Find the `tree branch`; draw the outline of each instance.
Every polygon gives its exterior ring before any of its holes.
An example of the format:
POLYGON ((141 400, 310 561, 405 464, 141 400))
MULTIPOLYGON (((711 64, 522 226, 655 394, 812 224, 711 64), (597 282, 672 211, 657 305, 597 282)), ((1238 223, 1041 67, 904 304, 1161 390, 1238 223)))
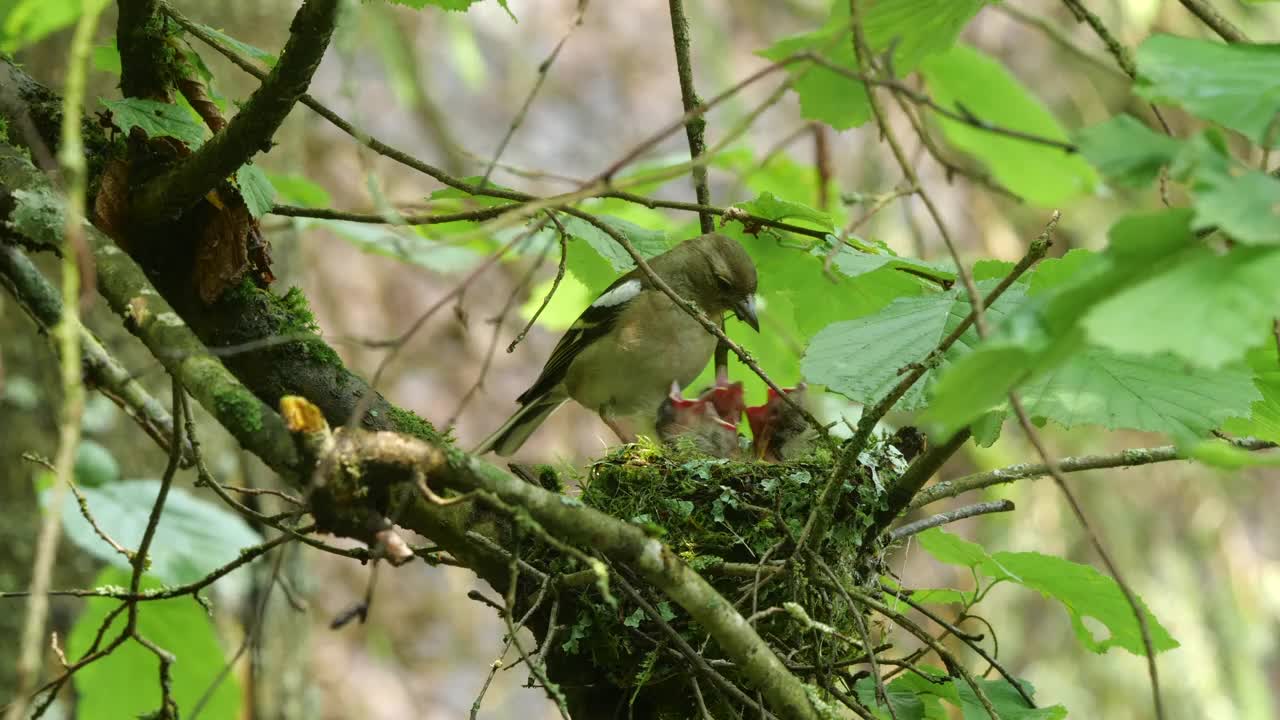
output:
MULTIPOLYGON (((690 48, 689 27, 684 12, 682 0, 669 0, 669 9, 682 102, 687 117, 701 104, 694 87, 690 48)), ((697 158, 705 152, 704 136, 706 124, 705 117, 690 117, 685 126, 691 158, 697 158)), ((696 201, 702 205, 710 205, 710 199, 706 165, 696 164, 691 169, 696 201)), ((714 232, 714 221, 708 212, 699 212, 700 229, 703 234, 714 232)))
POLYGON ((261 150, 269 149, 271 138, 307 87, 326 49, 336 21, 338 0, 306 0, 291 23, 290 34, 279 61, 227 127, 174 168, 149 181, 135 192, 132 207, 135 219, 143 225, 176 217, 261 150))
MULTIPOLYGON (((1023 463, 1003 468, 969 475, 953 480, 940 482, 920 492, 908 505, 908 509, 916 509, 945 498, 954 497, 966 492, 1024 479, 1044 477, 1050 474, 1050 467, 1043 463, 1023 463)), ((1130 467, 1156 463, 1187 459, 1174 445, 1127 449, 1114 454, 1062 458, 1058 463, 1059 470, 1066 473, 1121 467, 1130 467)), ((1275 443, 1248 438, 1233 440, 1232 444, 1241 449, 1257 451, 1275 448, 1275 443)))
MULTIPOLYGON (((118 405, 163 449, 168 450, 173 431, 173 419, 165 408, 112 356, 91 331, 80 325, 83 366, 87 383, 118 405)), ((26 256, 16 248, 0 243, 0 276, 17 301, 45 333, 51 333, 61 317, 62 304, 57 291, 26 256)), ((190 443, 183 442, 183 455, 186 462, 191 460, 190 443)))
POLYGON ((1206 0, 1179 0, 1183 6, 1208 26, 1224 40, 1230 43, 1252 43, 1251 39, 1206 0))
POLYGON ((660 541, 649 536, 640 528, 515 478, 493 466, 458 451, 392 432, 342 431, 341 442, 335 443, 336 462, 327 463, 334 470, 367 464, 394 468, 402 472, 423 471, 433 484, 464 492, 478 491, 494 495, 499 501, 521 508, 557 538, 592 549, 629 566, 682 607, 707 631, 753 686, 763 692, 773 710, 784 718, 817 718, 803 684, 787 668, 770 647, 725 598, 660 541))

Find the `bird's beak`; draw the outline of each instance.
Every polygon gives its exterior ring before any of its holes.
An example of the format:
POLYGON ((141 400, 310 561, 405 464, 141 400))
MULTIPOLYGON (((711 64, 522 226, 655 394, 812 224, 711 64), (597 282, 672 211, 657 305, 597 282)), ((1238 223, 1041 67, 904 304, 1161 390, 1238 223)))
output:
POLYGON ((734 304, 732 309, 737 317, 758 332, 760 328, 756 312, 756 302, 755 295, 751 294, 734 304))

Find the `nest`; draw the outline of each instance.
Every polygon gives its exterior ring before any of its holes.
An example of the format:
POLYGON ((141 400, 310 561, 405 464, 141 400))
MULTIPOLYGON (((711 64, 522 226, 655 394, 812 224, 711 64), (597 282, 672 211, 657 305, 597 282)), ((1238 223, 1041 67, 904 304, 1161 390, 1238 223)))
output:
MULTIPOLYGON (((592 465, 580 482, 582 503, 637 525, 661 539, 746 616, 776 607, 759 618, 754 627, 791 663, 817 666, 855 654, 839 636, 861 638, 861 608, 852 608, 819 575, 814 563, 802 562, 786 573, 777 572, 791 553, 834 464, 829 451, 785 463, 748 462, 707 457, 690 446, 665 447, 642 443, 625 446, 592 465)), ((633 702, 650 705, 645 717, 689 717, 689 666, 672 647, 665 630, 631 599, 616 592, 614 605, 593 587, 579 591, 576 617, 571 619, 558 651, 586 656, 616 687, 633 689, 633 702)), ((877 538, 868 537, 876 513, 883 505, 883 488, 907 466, 901 452, 886 440, 865 451, 839 491, 830 530, 824 542, 811 546, 842 583, 861 584, 881 576, 883 549, 877 538)), ((652 590, 640 590, 667 623, 707 659, 717 658, 715 644, 707 642, 707 634, 680 609, 652 590)), ((562 557, 546 560, 562 572, 578 570, 562 557)), ((730 668, 723 673, 737 682, 730 668)))

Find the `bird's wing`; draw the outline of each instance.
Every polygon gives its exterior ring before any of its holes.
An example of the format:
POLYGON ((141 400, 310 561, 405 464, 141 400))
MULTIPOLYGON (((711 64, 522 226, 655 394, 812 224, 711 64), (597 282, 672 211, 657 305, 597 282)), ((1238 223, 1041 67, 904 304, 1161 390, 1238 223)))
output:
POLYGON ((518 403, 525 404, 534 401, 563 381, 572 363, 582 350, 612 330, 618 318, 629 304, 646 288, 646 282, 634 271, 617 279, 585 310, 555 346, 539 377, 532 386, 517 398, 518 403))

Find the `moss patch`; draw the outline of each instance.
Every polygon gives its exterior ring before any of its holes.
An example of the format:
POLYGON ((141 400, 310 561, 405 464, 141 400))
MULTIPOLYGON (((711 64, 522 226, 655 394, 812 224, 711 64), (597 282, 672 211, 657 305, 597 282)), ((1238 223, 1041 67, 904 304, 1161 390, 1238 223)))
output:
MULTIPOLYGON (((668 448, 642 443, 623 447, 591 466, 580 482, 582 503, 633 523, 660 538, 744 614, 797 602, 814 621, 848 637, 859 638, 857 616, 862 608, 851 608, 823 580, 827 576, 813 564, 800 559, 791 570, 755 587, 754 567, 767 557, 770 564, 787 559, 833 466, 830 456, 821 455, 782 464, 736 461, 706 457, 687 447, 668 448)), ((577 615, 569 620, 559 651, 586 656, 618 687, 631 688, 652 717, 687 718, 690 699, 684 668, 650 640, 663 637, 662 629, 637 606, 620 595, 621 608, 609 607, 594 588, 578 592, 577 615)), ((827 541, 814 549, 843 583, 862 584, 882 576, 881 549, 865 537, 882 502, 882 487, 906 467, 899 452, 884 442, 864 454, 853 475, 843 484, 827 541)), ((855 649, 835 635, 819 632, 792 613, 778 612, 755 622, 756 629, 777 645, 795 649, 791 662, 818 665, 855 655, 855 649)), ((645 591, 659 612, 694 648, 701 648, 707 636, 679 607, 645 591)), ((563 573, 580 569, 550 551, 537 561, 563 573)), ((717 657, 714 642, 706 648, 709 659, 717 657)), ((733 716, 727 706, 712 715, 733 716)), ((762 578, 773 574, 765 567, 762 578)))
POLYGON ((217 393, 214 399, 219 420, 226 426, 241 428, 250 432, 259 432, 262 428, 262 404, 256 398, 241 391, 226 390, 217 393))

